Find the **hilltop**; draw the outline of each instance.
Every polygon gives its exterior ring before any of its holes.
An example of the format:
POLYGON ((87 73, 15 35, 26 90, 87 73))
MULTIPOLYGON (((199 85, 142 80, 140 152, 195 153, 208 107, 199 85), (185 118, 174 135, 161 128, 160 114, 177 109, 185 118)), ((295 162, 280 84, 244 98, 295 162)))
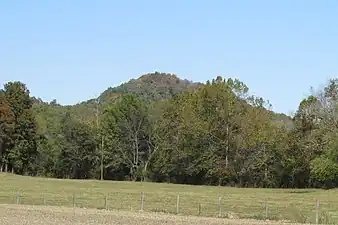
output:
MULTIPOLYGON (((92 121, 96 119, 97 108, 101 112, 104 108, 113 103, 122 95, 128 93, 132 93, 144 100, 149 101, 154 101, 170 99, 174 95, 187 90, 192 90, 204 85, 203 83, 190 81, 186 79, 181 79, 176 74, 155 72, 141 75, 139 78, 130 80, 116 87, 109 87, 104 91, 95 99, 90 99, 74 105, 69 105, 65 106, 58 104, 56 100, 49 103, 39 100, 35 98, 35 103, 34 107, 37 112, 43 112, 37 116, 42 126, 45 126, 46 121, 52 118, 56 118, 56 119, 67 112, 75 118, 86 121, 92 121)), ((280 123, 285 124, 289 127, 292 127, 292 121, 290 117, 284 114, 280 113, 271 112, 273 119, 280 123)))
POLYGON ((132 79, 116 87, 109 87, 98 96, 98 98, 94 99, 87 100, 75 105, 68 107, 71 111, 72 114, 79 118, 86 120, 91 119, 96 113, 97 105, 97 101, 99 101, 99 106, 101 109, 115 102, 122 94, 131 93, 135 94, 142 99, 146 101, 153 101, 169 99, 174 95, 188 89, 193 89, 203 84, 201 83, 196 83, 191 81, 180 79, 176 74, 154 72, 141 75, 138 79, 132 79))
POLYGON ((90 99, 74 105, 69 105, 65 106, 58 104, 56 100, 49 102, 45 102, 38 98, 34 98, 34 108, 37 113, 37 118, 41 127, 47 127, 46 123, 52 119, 59 121, 62 115, 65 115, 67 112, 75 118, 84 121, 92 121, 96 119, 97 108, 101 113, 104 108, 113 103, 122 95, 127 93, 131 93, 135 94, 142 99, 148 101, 152 101, 163 100, 171 98, 172 96, 185 90, 196 88, 204 84, 181 79, 176 74, 154 72, 141 75, 139 78, 130 80, 116 87, 109 87, 104 91, 95 99, 90 99))

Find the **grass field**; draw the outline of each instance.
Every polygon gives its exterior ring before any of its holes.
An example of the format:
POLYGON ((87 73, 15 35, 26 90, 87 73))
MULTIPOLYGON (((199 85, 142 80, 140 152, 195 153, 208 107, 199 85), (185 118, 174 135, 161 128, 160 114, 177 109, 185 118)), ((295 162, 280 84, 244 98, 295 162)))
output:
POLYGON ((302 190, 278 189, 247 189, 220 187, 192 186, 167 184, 101 181, 79 180, 61 180, 27 177, 8 174, 0 174, 0 203, 5 204, 17 203, 27 205, 41 205, 56 206, 77 207, 99 209, 107 208, 116 211, 138 212, 141 207, 141 192, 144 192, 144 203, 143 208, 145 212, 161 212, 173 214, 177 212, 177 199, 179 194, 179 215, 185 215, 215 217, 225 217, 237 219, 243 218, 265 220, 266 212, 265 202, 267 198, 268 220, 285 220, 299 222, 315 222, 316 212, 316 200, 320 200, 319 219, 323 222, 338 222, 338 190, 332 190, 327 191, 310 189, 302 190), (219 209, 219 195, 222 195, 221 210, 221 216, 219 209))
POLYGON ((287 224, 285 223, 268 221, 246 220, 238 220, 214 218, 210 218, 189 216, 180 216, 165 214, 141 212, 143 213, 132 212, 108 211, 88 209, 68 208, 63 207, 37 206, 9 205, 0 205, 0 225, 28 225, 57 225, 61 224, 66 225, 160 225, 164 224, 179 225, 239 225, 243 224, 252 225, 262 225, 267 224, 272 225, 276 225, 287 224))

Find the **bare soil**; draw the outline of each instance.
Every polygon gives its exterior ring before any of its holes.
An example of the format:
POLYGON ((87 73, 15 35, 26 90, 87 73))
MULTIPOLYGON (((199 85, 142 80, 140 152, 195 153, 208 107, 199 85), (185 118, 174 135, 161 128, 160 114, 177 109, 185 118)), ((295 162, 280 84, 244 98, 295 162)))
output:
POLYGON ((162 224, 183 225, 197 225, 201 224, 206 225, 223 225, 227 224, 232 225, 247 224, 252 225, 273 224, 292 224, 290 223, 286 223, 270 221, 243 220, 229 219, 179 216, 157 213, 135 212, 113 211, 76 208, 41 206, 11 205, 0 205, 0 225, 7 225, 69 225, 130 225, 158 225, 162 224))

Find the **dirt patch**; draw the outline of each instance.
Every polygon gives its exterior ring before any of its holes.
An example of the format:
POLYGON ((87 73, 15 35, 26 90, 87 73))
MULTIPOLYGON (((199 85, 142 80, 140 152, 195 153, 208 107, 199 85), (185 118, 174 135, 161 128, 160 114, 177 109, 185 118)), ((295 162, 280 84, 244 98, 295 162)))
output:
POLYGON ((0 225, 10 225, 14 224, 19 225, 97 225, 156 225, 164 224, 181 225, 224 225, 226 224, 231 225, 250 224, 248 225, 277 224, 291 224, 289 223, 281 223, 269 221, 242 220, 234 219, 205 218, 201 217, 191 217, 171 215, 157 213, 135 212, 112 211, 74 208, 38 206, 12 205, 0 205, 0 225))

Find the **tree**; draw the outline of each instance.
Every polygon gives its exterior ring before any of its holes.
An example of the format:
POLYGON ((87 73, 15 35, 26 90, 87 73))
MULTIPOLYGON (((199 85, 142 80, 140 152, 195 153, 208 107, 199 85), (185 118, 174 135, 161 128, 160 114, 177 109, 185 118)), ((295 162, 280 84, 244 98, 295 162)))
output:
POLYGON ((322 183, 324 187, 328 188, 337 185, 338 177, 338 166, 337 162, 338 154, 338 141, 337 137, 338 127, 338 79, 331 79, 323 90, 321 90, 316 93, 316 100, 313 123, 316 125, 316 132, 313 132, 310 136, 312 144, 316 154, 314 155, 310 164, 311 170, 311 177, 316 180, 322 183))
POLYGON ((10 82, 4 85, 4 94, 13 114, 14 127, 14 131, 12 137, 12 141, 7 155, 8 159, 8 162, 12 169, 16 172, 21 174, 25 173, 29 173, 32 165, 34 161, 37 154, 36 148, 37 140, 37 127, 35 119, 33 114, 32 107, 33 102, 29 95, 29 91, 26 87, 26 85, 20 82, 10 82))
POLYGON ((132 180, 136 180, 141 172, 140 169, 146 165, 146 160, 151 157, 149 138, 149 119, 147 113, 147 106, 139 99, 134 95, 128 94, 122 96, 120 100, 114 105, 107 109, 105 113, 105 132, 109 138, 107 148, 109 148, 110 156, 111 160, 110 165, 121 167, 127 167, 129 170, 129 175, 132 180))
POLYGON ((84 179, 89 178, 93 176, 93 171, 98 155, 95 150, 96 142, 93 134, 89 126, 83 123, 79 122, 72 118, 68 112, 64 117, 62 121, 61 135, 59 137, 59 147, 60 151, 56 165, 56 172, 58 177, 66 178, 84 179))

